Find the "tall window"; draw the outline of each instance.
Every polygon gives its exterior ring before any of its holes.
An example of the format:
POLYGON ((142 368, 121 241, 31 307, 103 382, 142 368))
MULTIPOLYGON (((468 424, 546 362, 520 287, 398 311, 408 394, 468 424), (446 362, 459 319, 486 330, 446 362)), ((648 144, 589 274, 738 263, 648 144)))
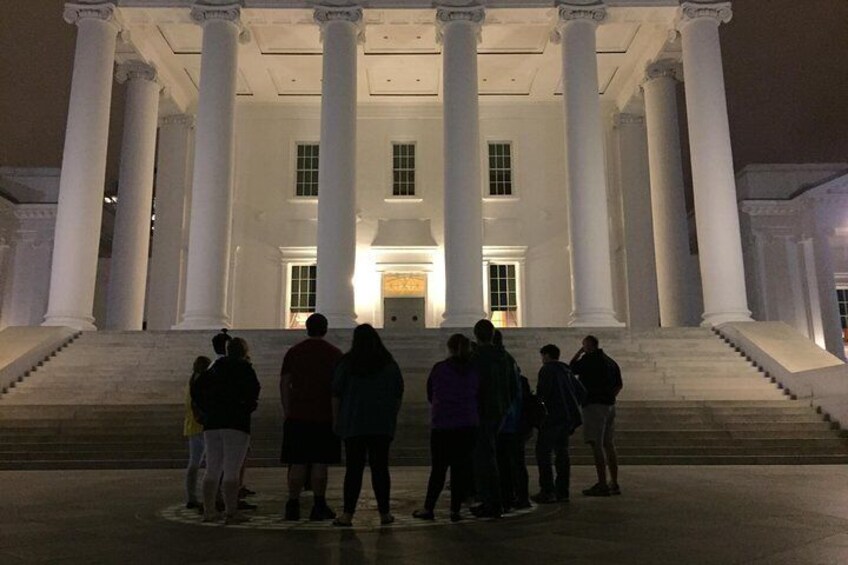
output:
POLYGON ((393 185, 392 192, 393 196, 415 196, 415 144, 409 143, 393 143, 393 185))
POLYGON ((291 270, 289 328, 303 328, 309 315, 315 312, 316 298, 316 285, 317 265, 292 265, 291 270))
POLYGON ((841 326, 843 330, 843 334, 846 334, 845 330, 848 329, 848 288, 844 289, 837 289, 837 296, 839 311, 841 326))
POLYGON ((512 168, 511 143, 497 143, 489 142, 488 147, 489 169, 489 196, 507 196, 512 194, 512 168))
POLYGON ((301 197, 318 197, 319 152, 319 144, 297 144, 296 172, 296 196, 301 197))
POLYGON ((518 313, 516 275, 516 266, 512 264, 489 264, 489 273, 490 316, 493 324, 498 327, 518 327, 518 313))

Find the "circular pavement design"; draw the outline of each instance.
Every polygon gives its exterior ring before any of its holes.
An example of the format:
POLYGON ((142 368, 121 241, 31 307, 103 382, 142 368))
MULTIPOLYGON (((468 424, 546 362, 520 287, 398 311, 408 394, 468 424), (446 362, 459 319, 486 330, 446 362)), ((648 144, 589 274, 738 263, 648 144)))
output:
MULTIPOLYGON (((308 494, 301 499, 301 514, 305 518, 297 522, 283 521, 282 512, 286 498, 259 494, 248 499, 259 507, 253 511, 244 511, 244 515, 250 518, 247 522, 225 526, 231 528, 256 530, 295 531, 372 531, 384 528, 399 529, 476 524, 495 521, 491 519, 477 519, 471 516, 469 512, 463 511, 465 519, 456 523, 450 522, 447 504, 448 496, 445 492, 439 500, 445 504, 437 508, 435 521, 420 520, 412 517, 412 512, 421 507, 422 493, 393 489, 391 504, 395 522, 388 526, 381 526, 373 495, 361 497, 353 523, 353 528, 334 528, 330 521, 312 522, 307 520, 313 499, 308 494)), ((223 521, 203 522, 200 514, 195 510, 186 509, 184 504, 177 504, 168 507, 160 512, 160 516, 169 521, 185 524, 207 527, 224 527, 223 521)), ((535 505, 528 509, 513 511, 503 516, 502 520, 510 520, 536 513, 540 507, 535 505)), ((328 502, 335 510, 341 507, 341 493, 329 492, 328 502)))

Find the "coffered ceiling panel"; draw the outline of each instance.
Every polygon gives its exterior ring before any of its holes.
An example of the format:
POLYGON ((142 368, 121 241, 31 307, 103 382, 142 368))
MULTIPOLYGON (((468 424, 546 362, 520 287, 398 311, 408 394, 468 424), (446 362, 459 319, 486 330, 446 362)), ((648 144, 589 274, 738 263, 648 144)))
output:
POLYGON ((598 27, 596 35, 597 41, 597 53, 626 53, 639 30, 639 24, 635 23, 608 23, 598 27))
MULTIPOLYGON (((608 63, 603 61, 599 61, 598 69, 599 91, 601 95, 605 94, 609 87, 617 72, 619 67, 615 64, 608 63)), ((555 95, 563 95, 562 80, 561 74, 555 91, 555 95)))
MULTIPOLYGON (((239 69, 237 80, 236 94, 239 96, 252 96, 253 93, 244 75, 243 71, 239 69)), ((200 65, 198 61, 197 63, 190 63, 185 66, 185 70, 195 87, 199 90, 200 80, 200 65)))
POLYGON ((202 47, 202 27, 193 23, 165 23, 158 26, 160 32, 170 47, 173 53, 178 54, 197 54, 201 53, 202 47))
POLYGON ((384 24, 373 24, 368 26, 366 32, 366 40, 364 49, 366 54, 381 54, 404 53, 408 54, 427 53, 438 53, 439 49, 436 42, 435 24, 413 24, 392 25, 384 24))
POLYGON ((277 58, 271 62, 268 69, 278 96, 321 95, 322 66, 320 57, 308 56, 288 56, 277 58))
POLYGON ((478 57, 478 77, 479 91, 481 95, 530 95, 533 83, 541 61, 539 57, 516 55, 488 55, 478 57))
POLYGON ((301 54, 305 53, 318 54, 322 52, 319 26, 311 24, 294 24, 282 25, 264 24, 260 25, 255 24, 250 27, 261 53, 266 55, 283 54, 301 54))
POLYGON ((478 52, 483 53, 542 53, 548 41, 551 29, 551 25, 539 24, 491 24, 484 27, 482 35, 482 40, 478 48, 478 52))
POLYGON ((366 59, 366 69, 369 91, 372 96, 437 96, 439 92, 440 70, 440 58, 435 56, 422 56, 407 55, 403 56, 371 56, 366 59))

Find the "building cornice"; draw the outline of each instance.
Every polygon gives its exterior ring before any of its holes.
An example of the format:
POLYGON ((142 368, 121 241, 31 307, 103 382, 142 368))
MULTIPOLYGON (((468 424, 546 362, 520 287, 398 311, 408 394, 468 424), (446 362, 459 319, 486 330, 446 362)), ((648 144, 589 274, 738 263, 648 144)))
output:
POLYGON ((759 200, 744 200, 739 203, 739 210, 744 213, 751 216, 786 216, 798 214, 802 211, 803 207, 799 202, 795 201, 759 200))
POLYGON ((57 210, 57 204, 17 204, 14 209, 14 216, 19 220, 32 220, 55 219, 57 210))

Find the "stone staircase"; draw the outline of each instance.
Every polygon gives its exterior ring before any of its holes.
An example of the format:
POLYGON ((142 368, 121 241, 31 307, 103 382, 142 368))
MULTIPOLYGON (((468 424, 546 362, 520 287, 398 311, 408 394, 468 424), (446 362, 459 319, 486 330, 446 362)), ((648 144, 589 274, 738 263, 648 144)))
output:
MULTIPOLYGON (((783 464, 848 462, 848 440, 811 407, 789 398, 768 378, 710 330, 699 328, 652 330, 603 329, 595 331, 603 348, 621 364, 625 387, 620 396, 617 425, 619 453, 623 464, 783 464)), ((145 468, 184 466, 187 451, 182 437, 183 395, 193 360, 198 354, 211 355, 211 332, 87 332, 0 397, 0 469, 103 468, 145 468)), ((427 330, 382 332, 385 342, 403 368, 406 390, 398 434, 391 453, 396 464, 428 464, 428 422, 425 383, 431 364, 442 357, 449 330, 427 330)), ((233 330, 232 334, 246 338, 263 388, 259 408, 254 417, 251 466, 277 465, 281 435, 278 383, 279 368, 286 349, 304 337, 301 331, 233 330)), ((547 342, 559 345, 567 362, 586 330, 570 329, 516 329, 505 331, 505 343, 535 386, 539 347, 547 342)), ((578 432, 573 441, 573 461, 579 465, 592 462, 578 432)), ((327 338, 343 348, 348 347, 350 331, 335 330, 327 338)), ((532 458, 532 441, 527 448, 532 458)))

